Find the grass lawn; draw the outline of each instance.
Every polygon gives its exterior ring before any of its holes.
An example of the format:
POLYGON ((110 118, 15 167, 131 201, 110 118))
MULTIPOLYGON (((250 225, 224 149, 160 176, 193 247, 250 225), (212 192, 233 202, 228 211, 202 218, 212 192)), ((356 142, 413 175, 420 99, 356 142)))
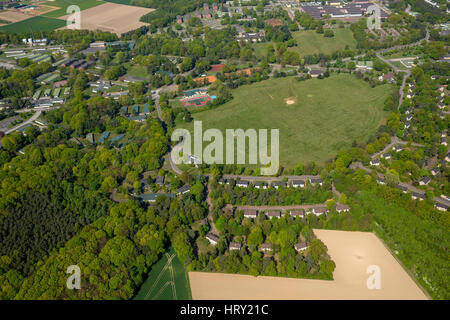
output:
MULTIPOLYGON (((297 41, 298 45, 287 50, 297 51, 302 56, 318 53, 330 54, 336 51, 345 49, 346 45, 348 45, 350 49, 356 48, 356 42, 350 29, 348 28, 339 28, 333 29, 334 37, 330 38, 324 37, 324 34, 319 34, 314 30, 305 30, 292 32, 293 38, 297 41)), ((269 43, 258 43, 254 45, 255 51, 255 55, 259 58, 266 54, 266 48, 269 43)))
POLYGON ((145 66, 137 65, 131 65, 127 70, 127 75, 139 77, 144 78, 148 78, 149 76, 147 69, 145 66))
POLYGON ((21 33, 30 32, 30 28, 32 28, 33 32, 46 31, 51 31, 57 29, 66 25, 66 21, 64 20, 41 16, 36 16, 25 20, 3 26, 0 27, 0 31, 6 31, 16 33, 21 33))
POLYGON ((44 3, 47 5, 62 8, 43 14, 43 16, 56 18, 59 17, 67 15, 67 8, 72 5, 76 5, 80 7, 81 10, 85 10, 105 3, 104 1, 94 0, 54 0, 56 1, 51 1, 44 3))
MULTIPOLYGON (((225 134, 225 129, 249 128, 260 129, 279 129, 280 155, 280 164, 287 168, 292 168, 300 162, 305 164, 312 160, 321 165, 327 160, 334 157, 339 150, 351 146, 353 141, 366 141, 385 120, 387 113, 383 111, 384 101, 394 87, 386 84, 372 88, 365 82, 349 74, 336 74, 326 79, 315 79, 299 82, 293 77, 271 79, 250 85, 243 86, 233 91, 233 100, 215 109, 193 114, 194 120, 203 120, 203 131, 209 128, 217 128, 225 134), (288 105, 285 101, 287 97, 296 102, 288 105)), ((193 123, 184 123, 181 127, 193 131, 193 123)), ((203 147, 207 146, 209 142, 204 142, 203 147)))
POLYGON ((155 264, 150 271, 147 279, 143 284, 134 299, 135 300, 191 300, 191 292, 187 273, 182 264, 179 260, 172 247, 169 252, 165 254, 162 259, 155 264), (169 257, 170 262, 167 261, 169 257))
POLYGON ((131 1, 132 0, 105 0, 106 2, 117 3, 117 4, 130 5, 131 1))

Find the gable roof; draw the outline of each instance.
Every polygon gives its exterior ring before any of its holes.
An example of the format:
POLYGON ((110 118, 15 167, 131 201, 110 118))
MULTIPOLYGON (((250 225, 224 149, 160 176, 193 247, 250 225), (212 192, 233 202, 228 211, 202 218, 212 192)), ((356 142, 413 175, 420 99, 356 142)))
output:
POLYGON ((257 214, 257 210, 251 209, 245 209, 244 212, 244 217, 245 215, 252 216, 256 216, 257 214))
POLYGON ((272 211, 268 211, 267 214, 270 217, 279 217, 281 216, 281 212, 278 210, 270 210, 272 211))
POLYGON ((216 242, 220 241, 219 240, 219 236, 211 232, 207 234, 206 238, 207 238, 216 242))
POLYGON ((190 185, 185 185, 177 189, 177 193, 182 193, 190 191, 190 185))

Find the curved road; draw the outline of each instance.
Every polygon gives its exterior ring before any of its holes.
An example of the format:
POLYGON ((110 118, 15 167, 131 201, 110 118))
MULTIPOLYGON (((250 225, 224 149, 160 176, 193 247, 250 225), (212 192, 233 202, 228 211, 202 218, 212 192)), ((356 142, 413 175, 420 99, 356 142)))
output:
POLYGON ((35 113, 34 113, 32 117, 31 117, 27 120, 12 128, 7 130, 5 133, 5 134, 9 134, 23 127, 28 124, 32 123, 34 120, 38 119, 41 114, 41 112, 40 110, 35 113))
MULTIPOLYGON (((373 154, 371 157, 371 159, 373 159, 377 157, 391 149, 394 145, 398 144, 403 145, 407 145, 409 142, 401 140, 398 137, 394 136, 392 137, 391 138, 391 143, 390 143, 382 150, 378 152, 373 154)), ((418 143, 412 142, 411 141, 411 145, 414 146, 419 147, 423 147, 423 145, 418 143)))

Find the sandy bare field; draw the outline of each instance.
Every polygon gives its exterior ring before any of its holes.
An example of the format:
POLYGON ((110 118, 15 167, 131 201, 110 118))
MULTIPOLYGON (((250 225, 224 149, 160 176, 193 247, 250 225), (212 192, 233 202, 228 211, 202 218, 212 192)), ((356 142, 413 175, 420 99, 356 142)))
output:
POLYGON ((28 12, 29 14, 34 15, 41 15, 46 13, 49 12, 60 9, 60 7, 46 5, 38 4, 40 5, 34 4, 36 7, 35 9, 28 12))
POLYGON ((253 299, 286 300, 321 299, 329 300, 344 299, 368 300, 373 299, 387 299, 391 300, 404 299, 412 299, 417 300, 429 299, 390 253, 380 240, 373 233, 326 230, 314 230, 315 234, 327 245, 329 254, 336 264, 333 281, 283 278, 273 277, 257 277, 242 275, 195 272, 189 273, 192 296, 194 300, 203 299, 230 299, 234 300, 253 299), (378 265, 381 272, 381 289, 367 289, 367 280, 371 275, 366 272, 369 265, 378 265))
POLYGON ((7 10, 0 11, 0 19, 8 21, 12 23, 21 21, 30 18, 30 15, 28 15, 19 11, 11 9, 7 10))
MULTIPOLYGON (((104 4, 81 11, 81 28, 91 30, 99 30, 112 32, 118 35, 138 28, 146 24, 139 21, 140 17, 156 9, 145 8, 113 3, 109 3, 104 4)), ((61 17, 59 19, 66 19, 69 15, 61 17)))

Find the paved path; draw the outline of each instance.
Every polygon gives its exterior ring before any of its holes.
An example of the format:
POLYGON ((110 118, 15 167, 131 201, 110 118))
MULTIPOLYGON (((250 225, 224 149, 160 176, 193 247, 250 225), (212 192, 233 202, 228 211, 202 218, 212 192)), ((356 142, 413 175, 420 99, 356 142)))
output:
POLYGON ((157 111, 158 117, 162 123, 163 122, 164 122, 163 118, 162 117, 162 112, 160 107, 159 100, 160 96, 159 95, 159 91, 157 91, 155 95, 155 98, 154 98, 157 111))
POLYGON ((228 204, 227 203, 226 208, 230 209, 234 207, 238 210, 256 210, 260 211, 269 210, 291 210, 306 209, 304 210, 313 209, 317 209, 326 207, 326 203, 322 203, 324 204, 316 204, 294 205, 285 205, 267 206, 263 206, 241 205, 234 205, 228 204))
POLYGON ((315 179, 320 178, 320 176, 310 175, 304 175, 284 176, 280 176, 276 177, 272 176, 246 176, 240 175, 224 174, 222 177, 226 179, 245 180, 252 182, 258 182, 256 181, 266 182, 271 183, 269 182, 282 181, 284 177, 285 178, 287 178, 289 182, 290 181, 295 180, 304 180, 315 179))
MULTIPOLYGON (((411 184, 412 183, 406 183, 400 182, 399 184, 400 186, 404 186, 408 191, 412 193, 413 192, 421 194, 423 194, 426 192, 423 190, 419 189, 411 184)), ((360 162, 355 162, 349 167, 352 169, 359 168, 364 170, 370 173, 375 170, 370 169, 366 167, 360 162)), ((439 202, 447 205, 450 206, 450 201, 437 197, 433 197, 435 198, 433 199, 435 202, 439 202)), ((384 178, 386 177, 381 173, 377 172, 376 172, 379 177, 384 178)))
MULTIPOLYGON (((395 145, 407 145, 409 142, 401 140, 398 137, 394 136, 392 137, 391 138, 391 143, 390 143, 382 150, 371 155, 371 159, 377 158, 379 156, 385 153, 389 150, 395 145)), ((411 145, 417 147, 424 147, 422 144, 411 142, 411 145)))
POLYGON ((35 113, 34 113, 32 117, 31 117, 27 120, 16 126, 12 128, 7 130, 5 133, 5 134, 9 134, 23 127, 28 124, 32 123, 34 120, 38 119, 41 114, 41 112, 40 110, 35 113))
POLYGON ((341 196, 341 194, 335 187, 333 182, 332 184, 332 190, 333 194, 335 194, 338 199, 339 200, 341 196))
POLYGON ((212 176, 207 174, 208 178, 207 193, 207 197, 206 201, 208 205, 208 216, 207 216, 209 223, 211 227, 211 232, 217 235, 219 235, 219 232, 216 227, 213 220, 212 214, 213 206, 212 201, 210 197, 211 188, 212 176))

